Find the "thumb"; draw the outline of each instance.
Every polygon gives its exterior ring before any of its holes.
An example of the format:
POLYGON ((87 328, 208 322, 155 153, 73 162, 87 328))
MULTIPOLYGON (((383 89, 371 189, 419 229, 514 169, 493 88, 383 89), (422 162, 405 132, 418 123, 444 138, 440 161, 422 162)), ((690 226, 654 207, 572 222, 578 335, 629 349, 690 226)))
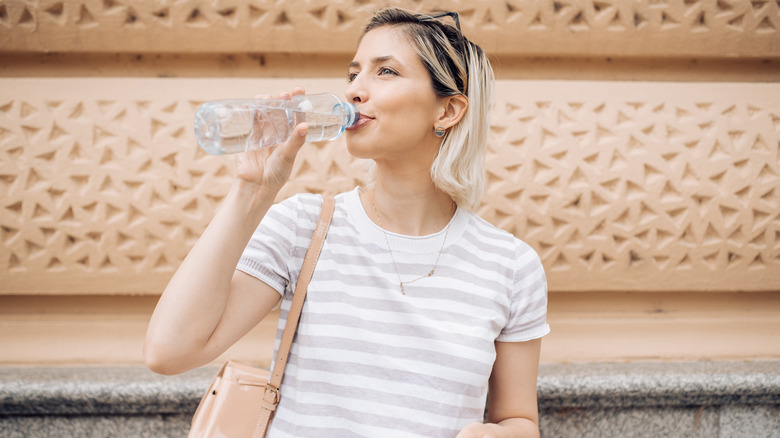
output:
POLYGON ((293 131, 288 140, 280 148, 280 157, 283 162, 291 165, 294 161, 298 153, 306 141, 306 136, 308 132, 308 123, 300 123, 294 127, 293 131))

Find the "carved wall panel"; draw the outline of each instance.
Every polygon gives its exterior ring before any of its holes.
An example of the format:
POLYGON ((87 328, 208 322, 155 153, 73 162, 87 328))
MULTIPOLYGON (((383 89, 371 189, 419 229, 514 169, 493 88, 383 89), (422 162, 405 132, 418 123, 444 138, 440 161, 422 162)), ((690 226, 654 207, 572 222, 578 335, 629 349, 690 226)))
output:
POLYGON ((268 0, 172 1, 82 0, 74 1, 52 0, 2 0, 0 4, 0 45, 6 51, 208 52, 351 52, 360 29, 371 11, 388 4, 418 11, 453 10, 460 12, 466 33, 491 53, 516 55, 695 56, 713 57, 734 56, 776 57, 780 55, 780 6, 776 0, 492 0, 475 2, 468 0, 397 0, 393 1, 345 0, 276 1, 268 0))
POLYGON ((780 85, 624 83, 611 85, 573 82, 557 85, 504 82, 506 89, 494 115, 488 172, 491 180, 482 212, 486 218, 526 240, 541 253, 553 285, 562 289, 660 290, 777 290, 780 276, 780 85))
MULTIPOLYGON (((480 215, 525 240, 541 254, 552 290, 775 290, 780 282, 780 86, 776 84, 704 84, 500 81, 491 129, 488 168, 489 183, 480 215)), ((0 293, 158 293, 207 224, 231 181, 233 158, 208 156, 195 146, 191 120, 198 105, 206 100, 288 88, 291 81, 275 80, 84 79, 0 79, 0 293)), ((364 162, 350 159, 342 140, 306 146, 282 198, 301 191, 336 193, 364 183, 364 162)), ((309 91, 340 91, 344 85, 341 80, 312 80, 304 84, 309 91)))

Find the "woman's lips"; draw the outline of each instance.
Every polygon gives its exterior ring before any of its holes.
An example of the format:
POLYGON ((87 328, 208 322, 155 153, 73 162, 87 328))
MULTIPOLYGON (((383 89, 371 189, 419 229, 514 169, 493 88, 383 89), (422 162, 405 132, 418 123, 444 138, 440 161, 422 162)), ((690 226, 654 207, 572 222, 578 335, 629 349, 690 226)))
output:
POLYGON ((374 120, 374 118, 361 114, 360 117, 356 123, 351 126, 346 128, 346 130, 356 130, 360 128, 370 121, 374 120))

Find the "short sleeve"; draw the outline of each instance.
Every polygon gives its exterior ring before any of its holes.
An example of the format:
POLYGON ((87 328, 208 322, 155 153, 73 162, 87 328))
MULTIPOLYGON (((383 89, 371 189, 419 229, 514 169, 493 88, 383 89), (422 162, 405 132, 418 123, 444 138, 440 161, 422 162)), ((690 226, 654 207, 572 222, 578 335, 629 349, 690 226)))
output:
POLYGON ((517 240, 515 255, 515 268, 509 320, 507 324, 496 339, 503 342, 521 342, 539 338, 549 333, 550 328, 546 318, 547 314, 547 279, 541 261, 537 253, 524 242, 517 240))
POLYGON ((294 255, 297 237, 298 212, 301 207, 297 197, 292 197, 273 205, 268 211, 248 243, 238 263, 236 269, 263 281, 283 295, 291 277, 289 264, 294 255))

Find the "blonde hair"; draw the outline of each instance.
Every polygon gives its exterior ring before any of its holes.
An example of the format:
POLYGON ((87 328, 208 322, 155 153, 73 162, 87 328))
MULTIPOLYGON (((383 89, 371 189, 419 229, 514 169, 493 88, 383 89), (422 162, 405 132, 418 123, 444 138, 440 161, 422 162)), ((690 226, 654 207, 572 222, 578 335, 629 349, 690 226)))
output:
POLYGON ((424 15, 417 15, 399 8, 390 7, 381 10, 374 15, 364 29, 363 35, 374 29, 384 26, 397 27, 407 39, 424 64, 430 75, 434 92, 440 97, 462 95, 468 99, 468 107, 462 119, 446 133, 431 168, 431 176, 436 186, 452 197, 459 206, 472 210, 478 206, 485 187, 485 159, 490 116, 494 99, 494 75, 489 60, 481 48, 469 40, 455 27, 424 15))

